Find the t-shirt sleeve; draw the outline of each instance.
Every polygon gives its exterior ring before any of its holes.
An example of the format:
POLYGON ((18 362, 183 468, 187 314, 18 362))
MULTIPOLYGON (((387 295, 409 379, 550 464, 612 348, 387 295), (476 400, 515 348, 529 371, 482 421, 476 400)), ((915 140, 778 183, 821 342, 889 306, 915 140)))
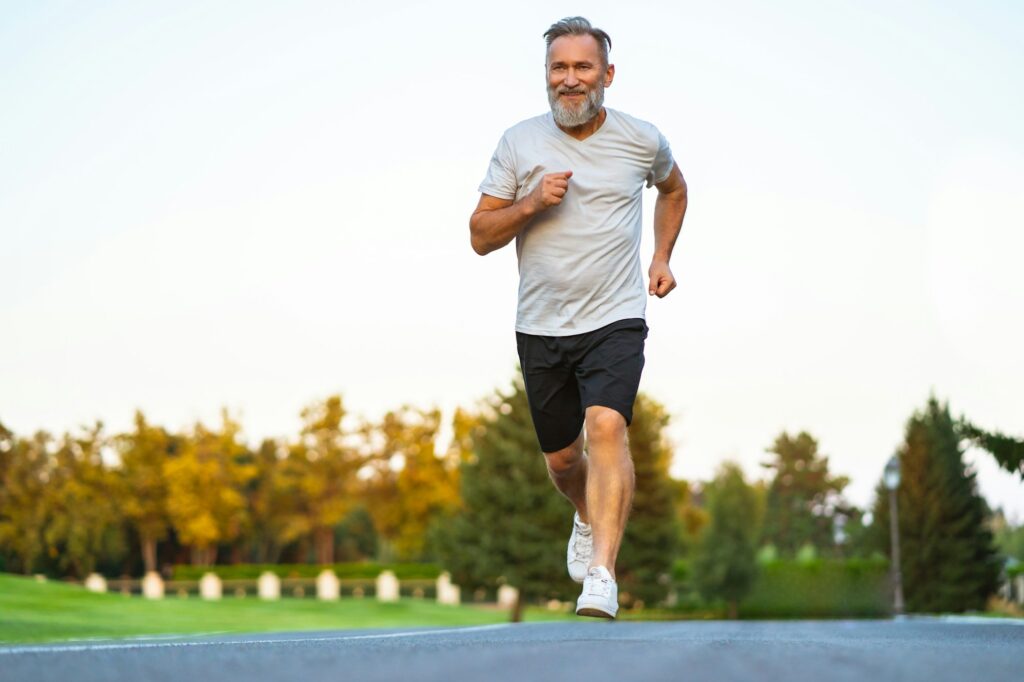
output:
POLYGON ((499 142, 493 154, 485 177, 478 188, 481 193, 493 196, 498 198, 511 200, 515 198, 518 189, 511 148, 504 135, 499 142))
POLYGON ((651 169, 646 178, 648 188, 663 181, 668 177, 674 166, 674 161, 668 141, 660 131, 658 131, 658 150, 655 156, 651 169))

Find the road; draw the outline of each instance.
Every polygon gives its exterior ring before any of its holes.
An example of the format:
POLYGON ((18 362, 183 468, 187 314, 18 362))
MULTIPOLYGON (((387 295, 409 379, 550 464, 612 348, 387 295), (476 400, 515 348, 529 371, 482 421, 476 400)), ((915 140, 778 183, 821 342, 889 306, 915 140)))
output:
POLYGON ((307 682, 350 680, 364 682, 379 680, 458 682, 470 680, 522 682, 526 680, 591 681, 671 680, 724 682, 732 680, 842 680, 878 682, 889 680, 1024 681, 1024 624, 905 620, 901 621, 675 622, 607 622, 533 623, 469 628, 343 631, 195 637, 0 647, 0 682, 57 680, 219 681, 297 680, 307 682))

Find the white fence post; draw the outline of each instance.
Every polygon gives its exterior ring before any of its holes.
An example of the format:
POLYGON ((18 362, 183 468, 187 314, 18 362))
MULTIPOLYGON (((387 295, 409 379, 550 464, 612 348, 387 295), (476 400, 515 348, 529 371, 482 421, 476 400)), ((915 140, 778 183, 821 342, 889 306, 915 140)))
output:
POLYGON ((199 585, 200 595, 203 599, 210 600, 219 600, 222 596, 222 581, 217 575, 211 572, 207 572, 200 578, 199 585))
POLYGON ((498 590, 497 595, 497 600, 498 606, 506 608, 511 608, 515 605, 519 595, 519 590, 511 585, 501 585, 498 590))
POLYGON ((93 572, 88 575, 85 581, 84 585, 86 589, 92 592, 104 593, 107 592, 107 583, 105 578, 100 574, 93 572))
POLYGON ((317 596, 318 600, 334 601, 339 599, 340 595, 340 583, 335 573, 330 569, 325 569, 317 576, 316 583, 317 596))
POLYGON ((265 571, 259 576, 258 583, 258 594, 260 599, 267 600, 276 600, 280 598, 281 582, 279 577, 271 571, 265 571))
POLYGON ((384 570, 378 577, 376 581, 376 596, 378 601, 387 602, 391 602, 398 601, 400 590, 399 581, 393 572, 389 570, 384 570))
POLYGON ((145 575, 142 581, 142 592, 144 597, 148 599, 162 599, 164 596, 164 582, 158 573, 154 571, 148 571, 145 575))
POLYGON ((1024 574, 1022 574, 1017 576, 1015 580, 1016 584, 1016 600, 1019 605, 1024 606, 1024 574))
POLYGON ((451 583, 451 576, 447 571, 438 576, 436 590, 438 603, 449 605, 457 605, 461 602, 460 587, 451 583))

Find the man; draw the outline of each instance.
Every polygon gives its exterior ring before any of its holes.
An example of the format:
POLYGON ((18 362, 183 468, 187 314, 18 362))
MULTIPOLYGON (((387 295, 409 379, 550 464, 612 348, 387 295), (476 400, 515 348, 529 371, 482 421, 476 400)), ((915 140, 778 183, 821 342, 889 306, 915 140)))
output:
POLYGON ((614 618, 618 609, 615 565, 634 491, 634 470, 625 438, 644 362, 643 349, 647 333, 644 290, 639 253, 642 220, 641 199, 644 184, 657 187, 654 257, 649 268, 648 294, 663 298, 677 285, 668 263, 687 206, 687 186, 664 137, 651 124, 603 106, 604 89, 612 84, 616 69, 608 60, 611 38, 580 16, 557 21, 544 35, 547 43, 546 74, 551 112, 522 122, 504 132, 479 190, 482 195, 470 221, 472 248, 482 256, 515 240, 520 276, 516 329, 518 350, 532 416, 551 480, 576 508, 567 555, 569 575, 584 586, 576 608, 578 615, 614 618))

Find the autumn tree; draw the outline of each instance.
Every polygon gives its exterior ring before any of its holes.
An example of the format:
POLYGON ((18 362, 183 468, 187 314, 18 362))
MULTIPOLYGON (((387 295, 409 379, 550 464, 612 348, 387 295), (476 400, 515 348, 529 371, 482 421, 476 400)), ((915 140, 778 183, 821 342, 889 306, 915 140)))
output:
POLYGON ((44 554, 43 530, 46 522, 45 489, 48 472, 48 451, 52 444, 52 436, 40 430, 30 439, 16 437, 12 432, 0 426, 0 551, 11 558, 11 566, 17 566, 24 574, 30 574, 37 568, 44 554))
POLYGON ((44 533, 44 538, 50 555, 56 558, 58 569, 83 578, 94 570, 98 561, 104 558, 117 560, 126 553, 127 549, 115 474, 102 459, 102 451, 107 442, 100 422, 78 436, 65 435, 52 459, 45 490, 45 502, 48 512, 44 533))
POLYGON ((335 395, 306 407, 301 414, 303 425, 299 440, 290 447, 284 469, 287 484, 295 493, 299 504, 290 521, 288 536, 304 531, 312 535, 317 563, 325 564, 334 562, 335 528, 358 503, 358 483, 357 474, 364 461, 357 448, 350 442, 352 434, 344 428, 343 421, 346 414, 340 395, 335 395))
POLYGON ((424 553, 429 526, 438 516, 455 511, 459 501, 458 476, 458 460, 450 453, 437 453, 436 444, 441 418, 440 410, 419 410, 404 406, 401 410, 387 412, 379 423, 367 426, 366 435, 371 445, 370 463, 374 473, 369 480, 366 499, 378 533, 393 550, 397 558, 407 560, 421 558, 424 553))
POLYGON ((843 505, 841 494, 850 481, 846 476, 834 476, 829 470, 828 457, 819 453, 817 440, 804 431, 795 437, 783 432, 767 451, 775 455, 770 461, 761 465, 774 472, 768 489, 763 541, 774 545, 780 553, 792 556, 805 545, 811 545, 820 550, 833 547, 833 525, 836 509, 843 505))
MULTIPOLYGON (((252 477, 248 481, 245 491, 249 513, 248 522, 243 533, 250 554, 257 563, 276 563, 285 547, 300 537, 307 525, 296 521, 300 506, 299 501, 293 493, 297 485, 290 484, 286 460, 286 448, 275 439, 267 438, 262 441, 259 447, 245 456, 244 461, 251 466, 252 477)), ((304 468, 297 473, 297 482, 305 475, 304 468)))
POLYGON ((212 431, 199 422, 183 441, 180 454, 166 461, 164 468, 168 489, 168 511, 171 522, 180 541, 191 547, 193 564, 204 566, 214 564, 218 544, 231 541, 239 536, 246 523, 247 509, 243 489, 253 474, 251 466, 244 463, 246 447, 240 439, 241 426, 223 409, 221 429, 212 431))
POLYGON ((168 510, 168 483, 164 472, 168 461, 174 454, 179 445, 178 441, 162 427, 151 425, 141 411, 136 411, 133 420, 133 430, 115 437, 113 443, 120 459, 119 476, 121 487, 122 512, 138 535, 141 547, 145 572, 157 571, 157 544, 167 537, 170 525, 168 510))

